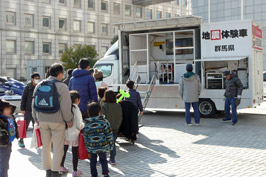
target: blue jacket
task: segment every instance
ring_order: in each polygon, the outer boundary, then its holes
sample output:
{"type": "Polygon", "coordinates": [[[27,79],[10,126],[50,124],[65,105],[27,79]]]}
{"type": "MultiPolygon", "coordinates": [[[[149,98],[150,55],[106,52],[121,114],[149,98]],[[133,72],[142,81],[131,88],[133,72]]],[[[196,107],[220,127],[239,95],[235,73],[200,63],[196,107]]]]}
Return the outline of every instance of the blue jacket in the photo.
{"type": "Polygon", "coordinates": [[[90,75],[89,71],[81,69],[76,69],[73,71],[73,75],[71,79],[70,78],[69,89],[72,90],[77,90],[79,93],[81,97],[81,101],[79,105],[81,111],[86,111],[88,108],[88,103],[92,102],[93,101],[98,102],[97,90],[96,87],[94,78],[90,75]]]}
{"type": "Polygon", "coordinates": [[[85,124],[84,131],[84,139],[86,148],[90,154],[91,153],[98,154],[98,153],[109,152],[113,147],[113,135],[111,127],[107,119],[106,120],[104,116],[97,116],[95,117],[87,118],[84,120],[85,124]]]}
{"type": "Polygon", "coordinates": [[[143,110],[143,106],[141,100],[141,98],[139,92],[138,93],[135,89],[131,89],[129,90],[130,98],[126,98],[126,101],[129,101],[133,103],[139,110],[141,113],[143,110]]]}

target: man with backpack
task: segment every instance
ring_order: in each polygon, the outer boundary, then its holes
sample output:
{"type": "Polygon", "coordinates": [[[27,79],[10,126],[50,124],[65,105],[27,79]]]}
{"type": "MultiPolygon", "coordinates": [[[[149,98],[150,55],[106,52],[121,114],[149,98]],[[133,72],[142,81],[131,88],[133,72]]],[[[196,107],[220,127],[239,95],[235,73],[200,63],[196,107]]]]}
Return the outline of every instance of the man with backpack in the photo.
{"type": "Polygon", "coordinates": [[[70,81],[69,85],[69,89],[71,90],[75,90],[79,92],[81,96],[81,100],[79,107],[82,113],[82,115],[83,119],[88,118],[88,111],[87,113],[88,108],[88,104],[92,102],[98,102],[98,96],[95,81],[90,72],[90,63],[88,59],[81,59],[79,63],[79,69],[75,69],[73,72],[73,76],[70,81]]]}
{"type": "Polygon", "coordinates": [[[65,133],[66,123],[69,128],[73,126],[72,119],[71,107],[72,105],[69,90],[67,86],[63,83],[61,81],[64,76],[64,70],[62,65],[55,63],[50,68],[50,75],[47,80],[45,80],[38,84],[35,89],[33,95],[34,95],[34,99],[32,103],[33,107],[33,117],[35,121],[39,124],[41,132],[41,137],[43,146],[42,157],[42,164],[43,170],[46,170],[46,177],[59,177],[60,165],[64,152],[64,147],[65,133]],[[51,146],[53,142],[53,161],[51,158],[51,146]]]}

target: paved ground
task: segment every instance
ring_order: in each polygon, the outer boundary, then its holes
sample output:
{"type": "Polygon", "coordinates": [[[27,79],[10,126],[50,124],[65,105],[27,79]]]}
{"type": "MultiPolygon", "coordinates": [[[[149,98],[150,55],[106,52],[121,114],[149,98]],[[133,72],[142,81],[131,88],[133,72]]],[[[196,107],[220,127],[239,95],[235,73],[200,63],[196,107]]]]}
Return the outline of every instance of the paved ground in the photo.
{"type": "MultiPolygon", "coordinates": [[[[237,176],[241,177],[252,176],[266,176],[266,102],[264,106],[258,109],[260,111],[251,111],[249,115],[246,110],[239,114],[239,122],[235,127],[228,123],[222,123],[220,119],[224,116],[219,114],[218,118],[208,119],[201,119],[201,127],[194,126],[188,127],[184,125],[184,112],[178,112],[170,113],[165,112],[147,113],[143,118],[144,127],[140,129],[140,137],[134,147],[122,139],[118,139],[118,144],[117,165],[114,167],[110,167],[110,176],[142,177],[155,176],[162,177],[167,176],[171,177],[175,176],[190,177],[188,176],[198,177],[237,176]],[[257,112],[261,114],[254,114],[257,112]]],[[[40,154],[41,150],[29,149],[30,138],[26,138],[26,149],[21,149],[17,147],[17,142],[14,143],[10,166],[10,177],[43,177],[45,173],[40,170],[41,166],[41,158],[40,154]]],[[[89,161],[80,161],[79,167],[84,173],[84,177],[89,177],[89,161]]],[[[66,166],[71,169],[71,153],[69,152],[66,162],[66,166]]],[[[29,130],[28,135],[32,133],[29,130]]],[[[71,174],[66,175],[71,177],[71,174]]],[[[101,173],[100,167],[99,172],[101,173]]]]}

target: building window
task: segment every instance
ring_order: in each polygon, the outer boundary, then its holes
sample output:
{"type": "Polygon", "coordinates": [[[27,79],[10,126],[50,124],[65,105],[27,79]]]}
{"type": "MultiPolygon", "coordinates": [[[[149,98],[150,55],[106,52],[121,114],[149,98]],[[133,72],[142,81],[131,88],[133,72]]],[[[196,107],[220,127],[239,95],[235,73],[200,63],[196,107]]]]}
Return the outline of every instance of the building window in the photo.
{"type": "Polygon", "coordinates": [[[113,33],[116,35],[118,35],[119,25],[114,25],[113,28],[113,33]]]}
{"type": "Polygon", "coordinates": [[[101,46],[101,54],[104,55],[108,49],[108,47],[106,46],[101,46]]]}
{"type": "Polygon", "coordinates": [[[94,9],[95,0],[88,0],[88,8],[94,9]]]}
{"type": "Polygon", "coordinates": [[[88,33],[95,33],[95,23],[93,22],[88,22],[88,33]]]}
{"type": "Polygon", "coordinates": [[[101,33],[105,35],[108,35],[108,25],[106,24],[101,24],[101,33]]]}
{"type": "Polygon", "coordinates": [[[42,0],[42,2],[46,3],[50,3],[50,0],[42,0]]]}
{"type": "Polygon", "coordinates": [[[162,17],[162,12],[161,11],[157,11],[156,14],[156,19],[161,19],[162,17]]]}
{"type": "Polygon", "coordinates": [[[152,19],[152,9],[147,9],[146,12],[146,18],[148,19],[152,19]]]}
{"type": "Polygon", "coordinates": [[[167,12],[166,11],[166,16],[164,17],[168,18],[171,18],[171,13],[167,12]]]}
{"type": "Polygon", "coordinates": [[[178,14],[174,14],[175,17],[178,17],[180,15],[178,14]]]}
{"type": "Polygon", "coordinates": [[[104,0],[102,0],[101,3],[101,10],[104,11],[108,11],[108,1],[104,0]]]}
{"type": "Polygon", "coordinates": [[[15,25],[15,15],[16,17],[15,12],[6,12],[6,23],[11,25],[15,25]]]}
{"type": "Polygon", "coordinates": [[[59,0],[59,4],[64,5],[66,5],[66,1],[64,0],[59,0]]]}
{"type": "Polygon", "coordinates": [[[131,16],[131,5],[125,5],[125,15],[127,16],[131,16]]]}
{"type": "Polygon", "coordinates": [[[61,54],[65,52],[67,48],[67,44],[63,43],[60,43],[59,46],[59,53],[61,54]]]}
{"type": "Polygon", "coordinates": [[[77,20],[74,20],[73,25],[73,30],[77,32],[80,32],[81,30],[81,21],[77,20]]]}
{"type": "Polygon", "coordinates": [[[6,71],[6,75],[12,78],[16,78],[16,69],[12,68],[7,68],[6,71]]]}
{"type": "Polygon", "coordinates": [[[50,17],[43,17],[43,27],[46,28],[50,28],[50,17]]]}
{"type": "Polygon", "coordinates": [[[137,7],[136,10],[136,17],[141,18],[142,18],[142,7],[137,7]]]}
{"type": "Polygon", "coordinates": [[[25,20],[25,26],[28,27],[33,27],[33,22],[34,18],[33,15],[29,14],[25,14],[24,16],[25,20]]]}
{"type": "Polygon", "coordinates": [[[187,7],[187,0],[183,0],[183,5],[182,3],[183,7],[187,7]]]}
{"type": "Polygon", "coordinates": [[[59,29],[63,31],[66,31],[66,19],[59,19],[59,29]]]}
{"type": "Polygon", "coordinates": [[[25,44],[25,53],[28,54],[34,54],[34,42],[32,41],[26,41],[25,44]]]}
{"type": "Polygon", "coordinates": [[[74,8],[81,8],[81,0],[74,0],[74,8]]]}
{"type": "Polygon", "coordinates": [[[43,43],[43,54],[47,54],[50,55],[51,51],[51,43],[43,43]]]}
{"type": "Polygon", "coordinates": [[[114,14],[120,15],[120,3],[114,3],[114,14]]]}
{"type": "Polygon", "coordinates": [[[175,5],[179,5],[179,0],[175,0],[174,3],[175,5]]]}
{"type": "Polygon", "coordinates": [[[12,54],[16,53],[16,41],[14,40],[7,40],[6,43],[6,52],[10,54],[12,54]]]}

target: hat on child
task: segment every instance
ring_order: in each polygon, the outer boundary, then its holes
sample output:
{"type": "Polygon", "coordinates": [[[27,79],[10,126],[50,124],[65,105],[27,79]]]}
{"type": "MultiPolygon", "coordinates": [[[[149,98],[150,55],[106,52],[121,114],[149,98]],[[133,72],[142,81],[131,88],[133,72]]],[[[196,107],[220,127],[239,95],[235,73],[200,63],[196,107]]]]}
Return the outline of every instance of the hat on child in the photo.
{"type": "Polygon", "coordinates": [[[0,99],[0,110],[4,110],[2,109],[10,107],[12,108],[12,113],[14,113],[16,108],[17,107],[11,104],[5,100],[4,99],[0,99]]]}

